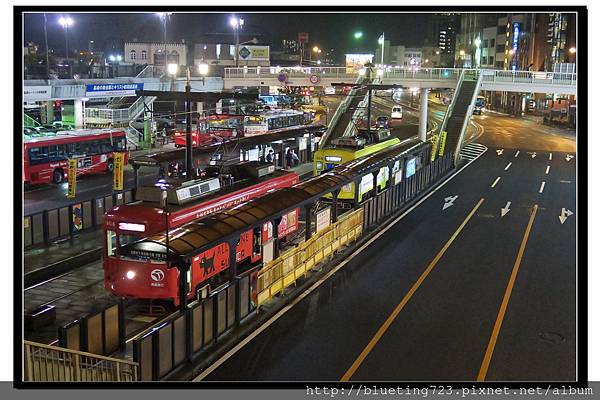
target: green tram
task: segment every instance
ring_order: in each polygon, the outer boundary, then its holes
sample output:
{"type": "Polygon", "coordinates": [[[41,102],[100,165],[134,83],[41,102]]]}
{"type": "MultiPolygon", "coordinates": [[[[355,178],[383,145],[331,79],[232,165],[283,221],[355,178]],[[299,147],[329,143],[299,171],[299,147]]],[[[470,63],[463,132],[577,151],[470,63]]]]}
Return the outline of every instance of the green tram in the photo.
{"type": "MultiPolygon", "coordinates": [[[[332,140],[332,146],[317,151],[314,156],[314,175],[318,176],[338,166],[363,157],[374,154],[400,143],[398,138],[391,137],[389,130],[385,129],[380,129],[369,133],[365,130],[361,130],[358,136],[352,137],[344,137],[332,140]]],[[[386,188],[390,175],[389,167],[382,167],[376,177],[376,182],[373,182],[372,175],[364,177],[360,184],[358,201],[359,203],[368,198],[373,191],[376,184],[378,192],[386,188]]],[[[354,182],[350,184],[343,186],[338,196],[338,200],[349,201],[355,201],[355,191],[354,182]]],[[[329,194],[324,197],[331,199],[333,195],[329,194]]]]}

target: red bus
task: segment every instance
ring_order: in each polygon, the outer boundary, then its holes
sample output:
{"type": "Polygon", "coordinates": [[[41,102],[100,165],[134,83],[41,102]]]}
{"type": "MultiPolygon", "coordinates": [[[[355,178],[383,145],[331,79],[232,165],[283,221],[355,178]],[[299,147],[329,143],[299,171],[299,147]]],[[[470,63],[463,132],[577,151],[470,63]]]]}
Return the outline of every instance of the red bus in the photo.
{"type": "Polygon", "coordinates": [[[299,176],[295,173],[283,170],[275,170],[272,164],[250,162],[245,164],[226,166],[230,169],[217,177],[206,178],[167,188],[168,214],[165,216],[160,197],[165,189],[155,186],[138,188],[136,195],[137,202],[115,207],[104,215],[104,243],[103,260],[105,288],[117,296],[151,299],[164,297],[150,295],[147,290],[140,286],[138,281],[132,279],[129,272],[141,268],[149,267],[146,262],[140,263],[120,254],[119,249],[128,244],[137,242],[151,235],[166,231],[168,219],[168,228],[173,229],[189,222],[196,221],[216,212],[231,208],[239,204],[281,188],[290,187],[299,182],[299,176]]]}
{"type": "MultiPolygon", "coordinates": [[[[201,146],[220,141],[227,140],[231,138],[241,136],[243,132],[243,127],[244,115],[223,114],[218,115],[212,115],[208,117],[199,119],[194,130],[192,132],[192,146],[201,146]]],[[[186,135],[185,130],[181,130],[175,129],[174,138],[175,147],[186,147],[186,135]]]]}
{"type": "Polygon", "coordinates": [[[24,139],[23,179],[26,184],[60,183],[67,178],[68,159],[73,158],[78,160],[77,176],[113,170],[113,153],[120,152],[125,153],[125,163],[127,163],[128,156],[126,144],[126,132],[122,130],[110,129],[80,129],[82,130],[59,131],[54,135],[38,138],[24,139]]]}

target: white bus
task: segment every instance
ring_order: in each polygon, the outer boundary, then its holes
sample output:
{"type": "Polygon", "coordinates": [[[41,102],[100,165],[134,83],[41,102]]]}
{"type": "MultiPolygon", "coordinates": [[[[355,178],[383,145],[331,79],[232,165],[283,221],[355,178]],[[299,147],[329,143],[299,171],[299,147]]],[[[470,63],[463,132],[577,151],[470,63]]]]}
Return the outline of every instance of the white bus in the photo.
{"type": "Polygon", "coordinates": [[[288,110],[278,110],[276,111],[270,111],[252,116],[246,116],[244,119],[244,135],[249,136],[256,135],[294,128],[298,128],[304,126],[306,123],[306,116],[302,111],[288,110]]]}

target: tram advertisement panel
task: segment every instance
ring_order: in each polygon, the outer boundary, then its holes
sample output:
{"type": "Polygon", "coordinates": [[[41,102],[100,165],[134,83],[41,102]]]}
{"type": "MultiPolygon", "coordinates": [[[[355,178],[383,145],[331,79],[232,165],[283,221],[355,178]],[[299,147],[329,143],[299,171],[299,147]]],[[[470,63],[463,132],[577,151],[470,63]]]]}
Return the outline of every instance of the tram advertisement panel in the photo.
{"type": "Polygon", "coordinates": [[[298,208],[282,216],[281,221],[278,226],[278,238],[282,238],[295,231],[298,229],[298,218],[299,210],[298,208]]]}
{"type": "Polygon", "coordinates": [[[252,229],[241,234],[239,242],[236,248],[236,261],[239,262],[252,255],[253,236],[252,229]]]}
{"type": "Polygon", "coordinates": [[[227,243],[223,243],[208,250],[193,258],[192,265],[192,273],[195,278],[194,281],[201,282],[221,272],[229,267],[229,247],[227,243]]]}

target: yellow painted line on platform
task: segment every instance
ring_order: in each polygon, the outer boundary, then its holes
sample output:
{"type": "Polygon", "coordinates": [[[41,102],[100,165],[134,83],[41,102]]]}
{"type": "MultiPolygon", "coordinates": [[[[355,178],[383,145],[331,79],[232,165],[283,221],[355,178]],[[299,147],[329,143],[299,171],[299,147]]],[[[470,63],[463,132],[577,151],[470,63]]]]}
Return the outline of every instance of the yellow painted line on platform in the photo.
{"type": "Polygon", "coordinates": [[[465,219],[424,271],[392,312],[378,330],[350,367],[340,379],[342,381],[348,381],[355,373],[375,346],[388,329],[417,290],[437,264],[441,258],[463,229],[484,201],[482,197],[465,219]]]}
{"type": "Polygon", "coordinates": [[[524,252],[537,211],[539,205],[535,204],[523,237],[513,268],[500,308],[484,357],[477,379],[480,382],[485,380],[493,354],[497,340],[514,285],[522,259],[524,252]]]}

